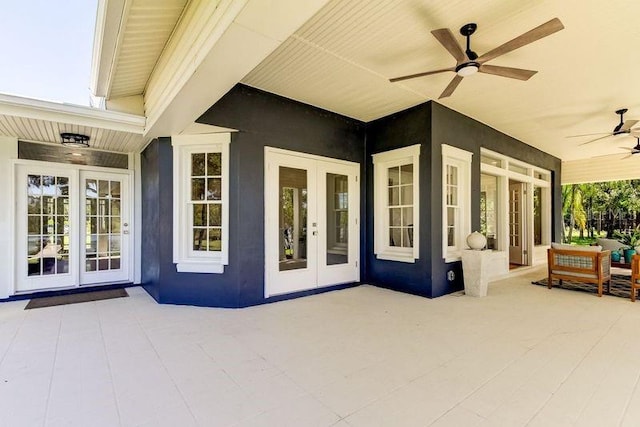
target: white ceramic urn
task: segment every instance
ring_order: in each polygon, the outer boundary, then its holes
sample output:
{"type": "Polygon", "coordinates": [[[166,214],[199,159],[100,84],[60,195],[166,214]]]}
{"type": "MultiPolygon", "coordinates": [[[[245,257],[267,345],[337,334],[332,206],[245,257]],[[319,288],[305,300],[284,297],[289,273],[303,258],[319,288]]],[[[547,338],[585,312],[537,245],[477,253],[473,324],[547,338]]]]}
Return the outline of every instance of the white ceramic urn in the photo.
{"type": "Polygon", "coordinates": [[[467,244],[471,249],[476,250],[480,250],[484,249],[487,243],[486,237],[478,231],[474,231],[474,232],[467,236],[466,240],[467,244]]]}

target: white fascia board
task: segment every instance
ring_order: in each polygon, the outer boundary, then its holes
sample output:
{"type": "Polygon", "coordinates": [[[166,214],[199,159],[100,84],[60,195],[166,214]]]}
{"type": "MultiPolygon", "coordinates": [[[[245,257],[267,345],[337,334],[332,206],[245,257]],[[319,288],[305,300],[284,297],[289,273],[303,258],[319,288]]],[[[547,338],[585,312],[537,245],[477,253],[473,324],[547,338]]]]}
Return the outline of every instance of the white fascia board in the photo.
{"type": "Polygon", "coordinates": [[[105,97],[108,95],[112,79],[113,66],[116,56],[118,42],[120,38],[120,30],[122,26],[126,0],[98,0],[95,30],[93,45],[90,84],[90,91],[94,96],[105,97]]]}
{"type": "Polygon", "coordinates": [[[0,94],[0,115],[5,115],[79,125],[139,134],[144,134],[145,119],[143,116],[97,109],[81,106],[14,96],[12,95],[0,94]]]}
{"type": "MultiPolygon", "coordinates": [[[[328,0],[299,1],[289,0],[277,2],[265,2],[261,0],[229,0],[226,4],[225,15],[217,21],[217,28],[209,28],[210,34],[192,61],[183,61],[182,69],[173,74],[152,76],[145,92],[145,105],[148,116],[145,136],[150,139],[155,137],[178,134],[190,125],[278,47],[284,41],[326,4],[328,0]],[[279,13],[275,10],[270,10],[274,3],[279,3],[277,10],[294,11],[290,13],[279,13]]],[[[176,71],[168,68],[165,73],[176,71]]]]}
{"type": "Polygon", "coordinates": [[[225,34],[193,75],[181,86],[179,91],[166,98],[167,102],[160,108],[154,111],[149,111],[148,115],[146,137],[152,138],[180,133],[192,123],[221,98],[277,47],[277,43],[236,24],[232,24],[225,34]],[[234,58],[231,63],[228,58],[234,58]],[[212,79],[213,74],[216,78],[212,79]]]}

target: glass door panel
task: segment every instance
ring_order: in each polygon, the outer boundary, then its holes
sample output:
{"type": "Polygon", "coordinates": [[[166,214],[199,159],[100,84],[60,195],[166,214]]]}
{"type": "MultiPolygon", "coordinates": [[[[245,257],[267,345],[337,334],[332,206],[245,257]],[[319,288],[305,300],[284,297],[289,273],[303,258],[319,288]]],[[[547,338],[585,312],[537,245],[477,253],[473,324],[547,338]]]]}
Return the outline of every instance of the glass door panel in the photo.
{"type": "Polygon", "coordinates": [[[83,172],[81,176],[83,199],[81,214],[83,220],[82,229],[83,233],[81,253],[83,258],[81,265],[81,284],[90,284],[128,280],[129,276],[127,257],[128,252],[129,232],[127,202],[128,175],[97,172],[83,172]]]}
{"type": "Polygon", "coordinates": [[[85,203],[86,207],[85,218],[85,272],[112,270],[120,270],[121,266],[120,248],[121,218],[119,206],[121,202],[120,181],[88,179],[85,182],[85,203]]]}
{"type": "Polygon", "coordinates": [[[525,264],[524,250],[525,246],[523,240],[524,236],[523,221],[523,183],[513,181],[509,183],[509,262],[512,264],[525,264]]]}
{"type": "Polygon", "coordinates": [[[307,222],[308,218],[307,205],[307,197],[308,193],[307,184],[307,170],[279,166],[279,222],[280,238],[278,243],[279,271],[283,271],[307,268],[307,222]]]}
{"type": "Polygon", "coordinates": [[[69,178],[65,176],[31,174],[27,175],[27,237],[28,241],[26,259],[28,265],[27,272],[28,276],[39,276],[69,273],[69,249],[71,243],[69,237],[69,178]]]}
{"type": "Polygon", "coordinates": [[[265,224],[265,295],[272,295],[288,293],[317,287],[316,275],[317,265],[317,231],[316,208],[316,170],[314,161],[278,153],[269,153],[266,157],[265,210],[266,217],[265,224]]]}
{"type": "MultiPolygon", "coordinates": [[[[359,188],[357,181],[360,168],[357,163],[328,160],[317,160],[317,166],[318,186],[317,190],[318,206],[318,249],[320,260],[317,272],[317,278],[318,286],[327,286],[344,283],[355,282],[359,280],[359,228],[357,218],[359,211],[359,188]]],[[[399,188],[398,199],[402,197],[399,193],[403,190],[399,188]]],[[[394,197],[390,191],[390,197],[394,197]]],[[[400,215],[404,214],[401,209],[400,215]]]]}
{"type": "Polygon", "coordinates": [[[16,165],[16,241],[15,288],[16,292],[50,289],[73,286],[77,280],[73,267],[78,248],[74,223],[76,217],[73,210],[75,193],[74,186],[76,182],[74,172],[48,165],[16,165]]]}
{"type": "Polygon", "coordinates": [[[326,242],[327,246],[326,255],[326,264],[331,265],[344,264],[348,263],[349,223],[349,193],[348,176],[339,174],[327,173],[326,176],[326,211],[327,225],[326,242]]]}

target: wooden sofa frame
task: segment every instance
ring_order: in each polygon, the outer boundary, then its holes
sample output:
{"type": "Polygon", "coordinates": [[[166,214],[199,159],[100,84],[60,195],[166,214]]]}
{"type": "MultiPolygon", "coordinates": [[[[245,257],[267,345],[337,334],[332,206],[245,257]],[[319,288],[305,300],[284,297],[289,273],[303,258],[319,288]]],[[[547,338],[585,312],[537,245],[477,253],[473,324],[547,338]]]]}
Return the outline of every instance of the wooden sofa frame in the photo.
{"type": "Polygon", "coordinates": [[[638,289],[640,289],[640,255],[633,255],[631,265],[632,274],[631,279],[631,293],[630,297],[632,302],[635,302],[638,289]]]}
{"type": "Polygon", "coordinates": [[[598,288],[598,296],[601,297],[603,293],[603,283],[607,281],[607,292],[610,292],[611,271],[610,267],[611,263],[610,251],[606,250],[597,252],[592,251],[575,250],[548,248],[548,288],[551,289],[553,285],[553,279],[558,279],[561,285],[562,280],[569,280],[596,284],[598,288]],[[579,260],[586,266],[575,266],[561,260],[558,263],[556,255],[563,257],[564,259],[579,260]]]}

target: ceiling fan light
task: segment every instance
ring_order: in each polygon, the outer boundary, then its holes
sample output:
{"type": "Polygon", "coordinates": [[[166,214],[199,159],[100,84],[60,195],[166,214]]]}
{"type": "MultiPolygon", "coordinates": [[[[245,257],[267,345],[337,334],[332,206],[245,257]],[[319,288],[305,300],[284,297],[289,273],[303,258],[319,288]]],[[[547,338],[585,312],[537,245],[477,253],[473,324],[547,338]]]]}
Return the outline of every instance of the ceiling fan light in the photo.
{"type": "Polygon", "coordinates": [[[479,69],[479,64],[475,62],[468,62],[463,64],[462,64],[456,68],[456,72],[459,76],[464,77],[466,77],[475,74],[479,69]]]}

